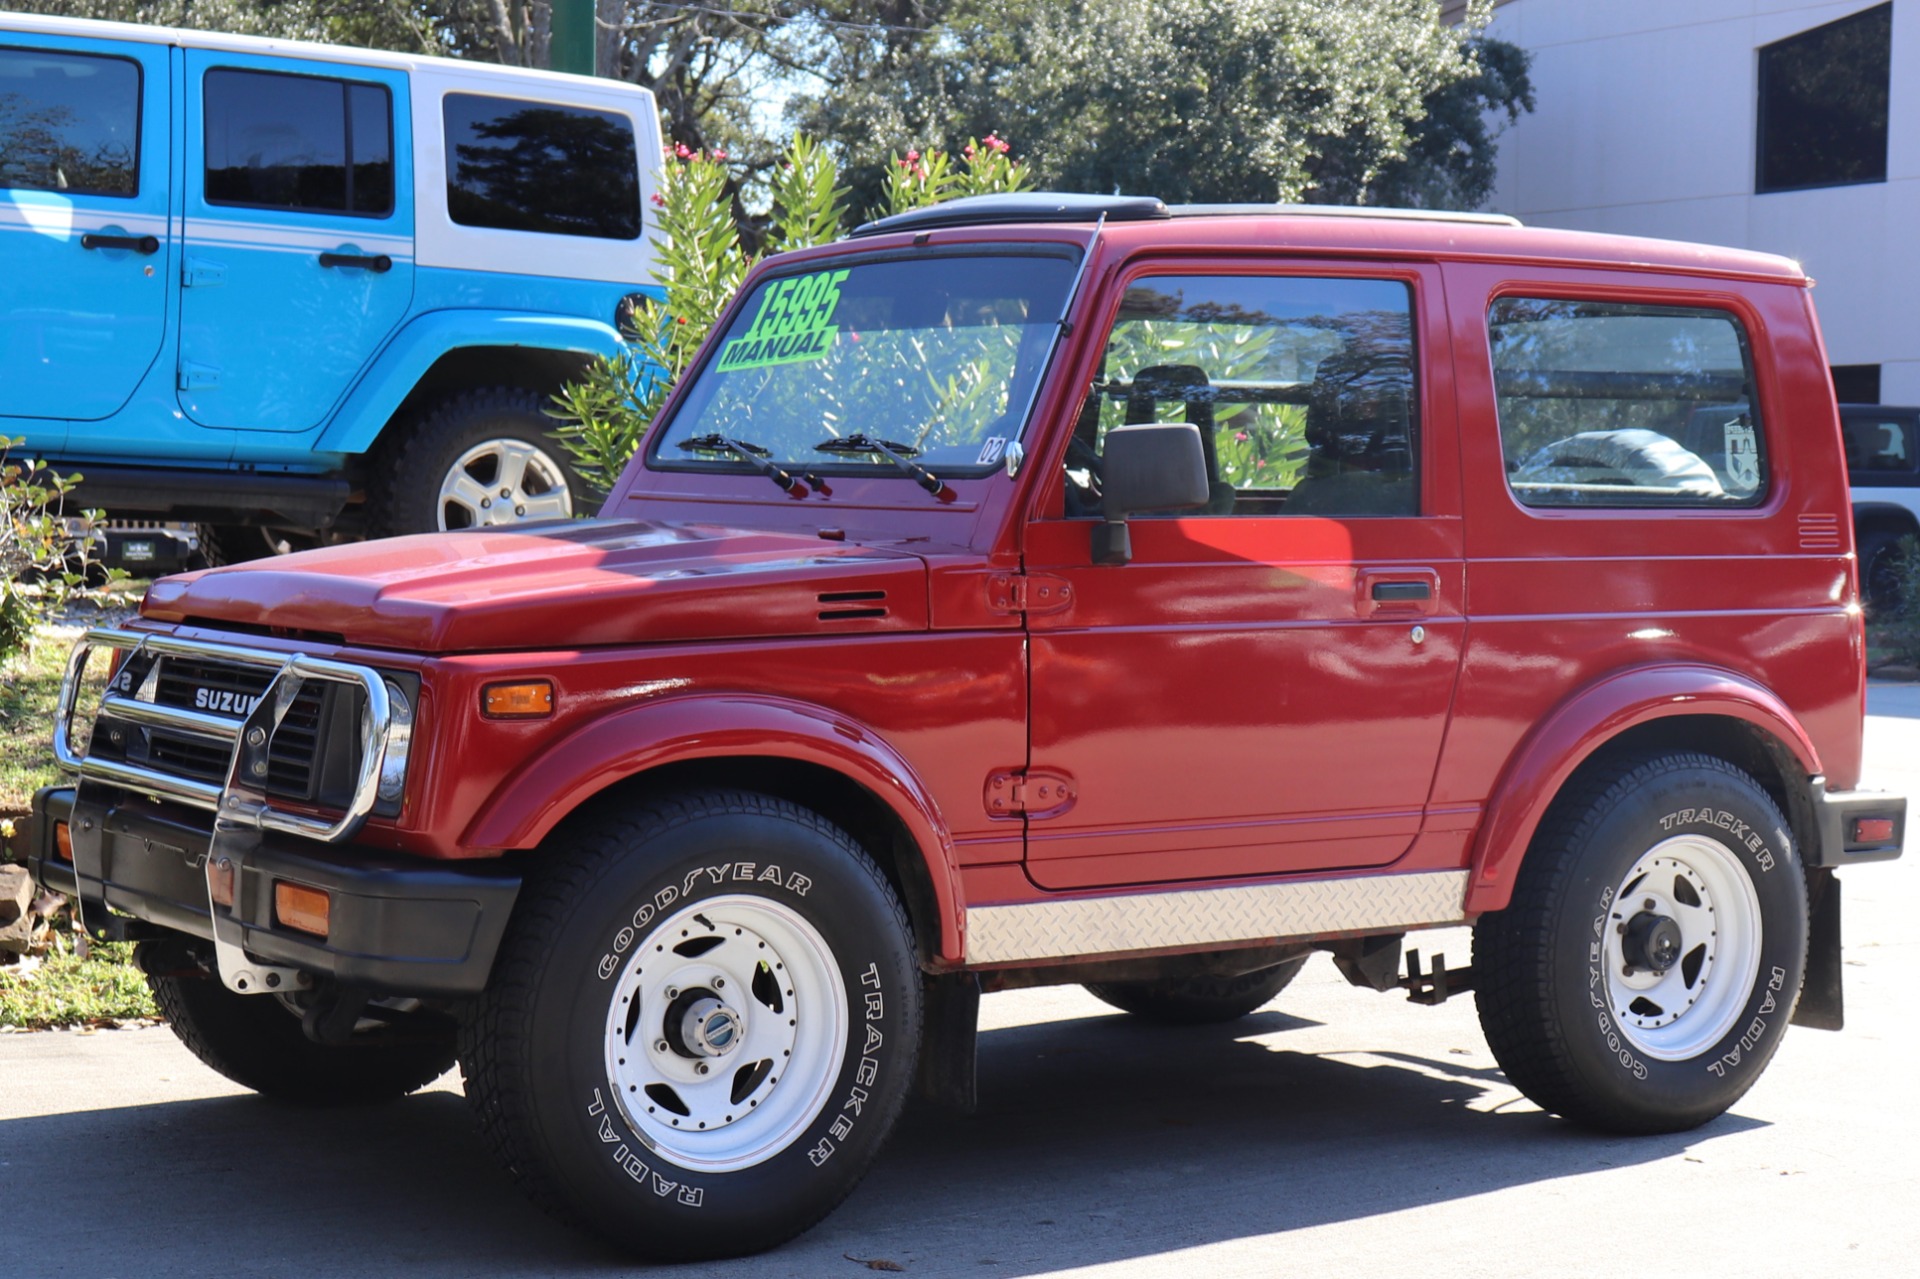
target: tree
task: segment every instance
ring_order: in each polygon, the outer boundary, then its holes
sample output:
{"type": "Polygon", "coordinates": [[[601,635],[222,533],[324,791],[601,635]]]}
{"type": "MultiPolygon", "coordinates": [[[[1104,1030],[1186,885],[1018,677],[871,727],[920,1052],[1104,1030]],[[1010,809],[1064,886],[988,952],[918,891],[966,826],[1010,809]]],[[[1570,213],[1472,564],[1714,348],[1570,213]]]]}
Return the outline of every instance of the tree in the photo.
{"type": "Polygon", "coordinates": [[[829,32],[839,56],[820,61],[825,88],[795,103],[797,123],[845,149],[857,187],[876,179],[884,153],[910,140],[974,136],[996,127],[1029,155],[1040,185],[1072,190],[1145,192],[1173,201],[1297,200],[1382,204],[1384,195],[1416,202],[1477,205],[1491,187],[1495,136],[1483,116],[1532,109],[1524,51],[1481,36],[1490,6],[1477,0],[1459,29],[1442,25],[1433,0],[948,0],[919,31],[829,32]]]}

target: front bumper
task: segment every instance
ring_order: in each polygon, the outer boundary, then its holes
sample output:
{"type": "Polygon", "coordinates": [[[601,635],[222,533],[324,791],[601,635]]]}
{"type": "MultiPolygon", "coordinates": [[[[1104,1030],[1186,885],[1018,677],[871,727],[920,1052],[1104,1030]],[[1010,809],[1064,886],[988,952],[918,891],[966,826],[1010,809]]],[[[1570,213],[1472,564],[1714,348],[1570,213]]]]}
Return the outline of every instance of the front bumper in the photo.
{"type": "MultiPolygon", "coordinates": [[[[292,835],[267,832],[241,865],[229,914],[248,956],[392,996],[460,996],[483,991],[521,880],[500,864],[447,864],[346,844],[326,844],[292,835]],[[330,926],[324,938],[287,927],[276,919],[274,885],[280,881],[323,890],[331,896],[330,926]]],[[[28,850],[29,871],[47,888],[170,930],[213,941],[214,925],[204,873],[212,837],[207,813],[124,792],[106,807],[100,821],[100,879],[83,878],[57,848],[55,826],[74,817],[75,788],[51,786],[34,795],[28,850]]]]}

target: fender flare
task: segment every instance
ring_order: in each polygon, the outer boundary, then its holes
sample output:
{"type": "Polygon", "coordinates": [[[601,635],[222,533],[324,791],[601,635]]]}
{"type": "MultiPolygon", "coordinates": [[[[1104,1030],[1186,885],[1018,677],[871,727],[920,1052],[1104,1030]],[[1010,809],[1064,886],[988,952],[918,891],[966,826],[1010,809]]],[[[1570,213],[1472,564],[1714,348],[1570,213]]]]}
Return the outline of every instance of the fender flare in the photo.
{"type": "Polygon", "coordinates": [[[691,760],[754,756],[787,759],[825,767],[864,787],[892,811],[917,846],[933,891],[940,929],[939,960],[959,963],[965,952],[965,915],[952,839],[934,800],[909,763],[882,738],[850,718],[818,706],[766,695],[697,694],[659,699],[612,712],[576,730],[527,761],[506,780],[471,821],[460,842],[471,848],[531,848],[585,801],[614,784],[663,765],[691,760]]]}
{"type": "Polygon", "coordinates": [[[1502,909],[1509,903],[1521,860],[1549,804],[1580,765],[1625,730],[1662,718],[1716,716],[1738,719],[1768,734],[1787,748],[1810,777],[1822,773],[1816,748],[1790,708],[1769,689],[1730,671],[1700,664],[1635,668],[1610,675],[1580,689],[1543,720],[1516,750],[1497,782],[1472,853],[1465,908],[1469,915],[1502,909]]]}
{"type": "Polygon", "coordinates": [[[577,353],[592,356],[614,356],[624,348],[619,335],[609,323],[574,316],[530,314],[497,310],[453,310],[428,313],[411,321],[395,335],[341,405],[314,445],[315,451],[355,455],[370,450],[391,418],[437,360],[450,351],[461,347],[502,346],[577,353]]]}

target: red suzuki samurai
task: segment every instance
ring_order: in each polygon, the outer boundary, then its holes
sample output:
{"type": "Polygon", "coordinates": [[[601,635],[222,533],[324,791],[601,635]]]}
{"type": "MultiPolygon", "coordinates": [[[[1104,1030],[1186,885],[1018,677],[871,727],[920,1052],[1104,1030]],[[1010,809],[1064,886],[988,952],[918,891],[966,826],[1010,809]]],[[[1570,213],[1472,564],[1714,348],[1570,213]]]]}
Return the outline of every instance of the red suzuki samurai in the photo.
{"type": "Polygon", "coordinates": [[[1282,207],[1168,207],[1150,198],[1027,195],[960,200],[866,225],[843,242],[769,259],[754,272],[595,520],[388,539],[156,581],[136,622],[82,638],[61,691],[55,746],[77,782],[37,796],[33,863],[98,933],[131,939],[173,1029],[209,1066],[262,1093],[319,1102],[403,1095],[458,1062],[485,1137],[535,1199],[649,1257],[725,1256],[770,1247],[820,1220],[869,1167],[912,1089],[968,1100],[980,992],[1075,982],[1128,1013],[1177,1023],[1234,1019],[1274,997],[1317,949],[1355,983],[1433,1003],[1467,989],[1509,1079],[1549,1112],[1612,1132],[1684,1130],[1718,1115],[1752,1086],[1791,1023],[1840,1026],[1840,867],[1900,855],[1905,799],[1860,790],[1865,655],[1841,436],[1806,276],[1778,257],[1531,228],[1494,216],[1282,207]],[[1472,923],[1471,967],[1401,970],[1406,933],[1472,923]]]}

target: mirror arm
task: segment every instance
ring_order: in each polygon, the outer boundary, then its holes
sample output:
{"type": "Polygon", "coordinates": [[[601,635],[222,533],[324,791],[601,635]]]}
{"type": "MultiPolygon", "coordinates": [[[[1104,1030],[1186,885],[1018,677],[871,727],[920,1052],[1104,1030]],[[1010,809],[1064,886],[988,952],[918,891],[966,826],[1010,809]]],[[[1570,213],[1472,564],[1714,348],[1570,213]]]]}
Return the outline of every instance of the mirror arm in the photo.
{"type": "Polygon", "coordinates": [[[1118,518],[1110,518],[1094,525],[1091,530],[1092,550],[1092,562],[1096,565],[1126,565],[1131,559],[1130,531],[1122,515],[1118,518]]]}

